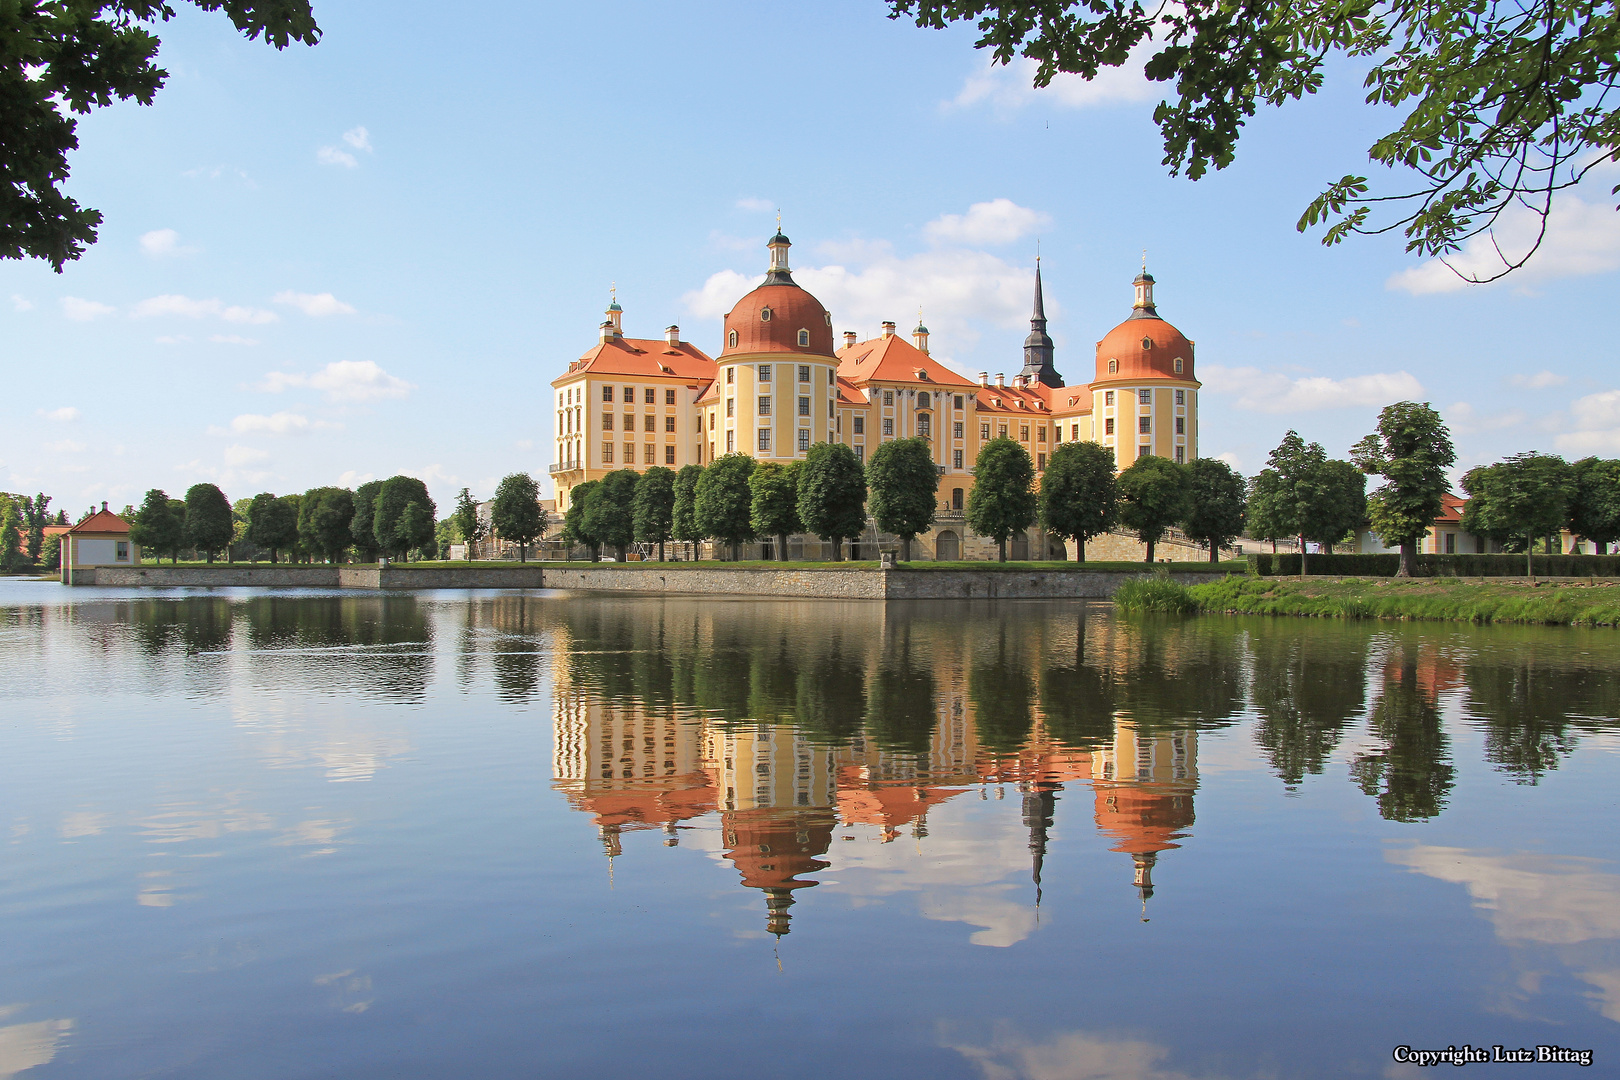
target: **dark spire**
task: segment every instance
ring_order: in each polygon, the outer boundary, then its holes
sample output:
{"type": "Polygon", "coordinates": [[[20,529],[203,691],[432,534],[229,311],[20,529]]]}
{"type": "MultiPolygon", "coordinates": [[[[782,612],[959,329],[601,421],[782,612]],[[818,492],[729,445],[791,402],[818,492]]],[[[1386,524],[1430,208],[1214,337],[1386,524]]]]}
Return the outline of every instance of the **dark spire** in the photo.
{"type": "Polygon", "coordinates": [[[1054,346],[1051,338],[1047,336],[1040,265],[1037,257],[1035,289],[1030,333],[1024,342],[1024,365],[1020,374],[1029,378],[1032,383],[1037,382],[1050,387],[1061,387],[1066,384],[1053,365],[1054,346]]]}
{"type": "Polygon", "coordinates": [[[1047,833],[1052,824],[1056,798],[1054,789],[1035,784],[1023,797],[1023,822],[1029,830],[1029,847],[1032,857],[1032,874],[1037,912],[1041,901],[1041,879],[1047,844],[1047,833]]]}

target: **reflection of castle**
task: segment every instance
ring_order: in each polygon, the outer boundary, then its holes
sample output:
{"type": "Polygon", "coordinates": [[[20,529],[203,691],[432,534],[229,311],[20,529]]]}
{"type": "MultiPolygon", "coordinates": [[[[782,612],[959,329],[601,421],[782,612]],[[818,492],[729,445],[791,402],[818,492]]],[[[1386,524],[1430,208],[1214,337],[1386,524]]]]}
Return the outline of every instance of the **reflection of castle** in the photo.
{"type": "Polygon", "coordinates": [[[1193,793],[1197,786],[1196,732],[1176,732],[1149,738],[1142,735],[1133,725],[1123,722],[1117,724],[1113,744],[1092,753],[1095,815],[1099,829],[1117,841],[1112,850],[1131,854],[1135,864],[1135,882],[1145,910],[1147,901],[1153,894],[1152,871],[1160,851],[1175,849],[1194,819],[1193,793]]]}

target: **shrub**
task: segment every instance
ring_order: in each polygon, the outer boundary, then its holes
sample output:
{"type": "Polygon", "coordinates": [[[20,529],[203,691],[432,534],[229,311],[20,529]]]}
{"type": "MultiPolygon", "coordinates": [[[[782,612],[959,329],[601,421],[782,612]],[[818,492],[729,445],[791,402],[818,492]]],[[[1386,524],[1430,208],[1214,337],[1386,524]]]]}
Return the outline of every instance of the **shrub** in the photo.
{"type": "Polygon", "coordinates": [[[1114,595],[1114,601],[1122,610],[1179,613],[1190,613],[1196,611],[1199,605],[1188,588],[1172,581],[1167,576],[1156,574],[1134,576],[1124,581],[1114,595]]]}

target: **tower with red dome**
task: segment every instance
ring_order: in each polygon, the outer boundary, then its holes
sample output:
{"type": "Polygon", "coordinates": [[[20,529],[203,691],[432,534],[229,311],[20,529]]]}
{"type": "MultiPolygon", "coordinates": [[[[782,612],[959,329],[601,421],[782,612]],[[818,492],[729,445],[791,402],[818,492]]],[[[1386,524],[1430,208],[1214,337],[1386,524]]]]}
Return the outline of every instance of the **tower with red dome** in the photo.
{"type": "Polygon", "coordinates": [[[1194,343],[1158,314],[1153,294],[1155,281],[1145,267],[1133,281],[1134,297],[1132,313],[1097,343],[1095,378],[1091,385],[1092,413],[1096,440],[1114,452],[1117,468],[1124,469],[1139,457],[1153,454],[1184,463],[1198,456],[1197,396],[1201,385],[1194,376],[1194,343]]]}

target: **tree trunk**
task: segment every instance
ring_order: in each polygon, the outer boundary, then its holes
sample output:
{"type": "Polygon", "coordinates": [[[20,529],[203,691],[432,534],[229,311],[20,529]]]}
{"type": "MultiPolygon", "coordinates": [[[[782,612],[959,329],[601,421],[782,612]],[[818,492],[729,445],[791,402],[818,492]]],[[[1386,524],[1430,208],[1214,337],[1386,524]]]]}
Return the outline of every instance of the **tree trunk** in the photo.
{"type": "Polygon", "coordinates": [[[1083,564],[1086,560],[1085,539],[1081,537],[1076,537],[1076,561],[1083,564]]]}
{"type": "Polygon", "coordinates": [[[1155,554],[1155,541],[1149,540],[1146,542],[1145,563],[1153,563],[1155,554]]]}
{"type": "Polygon", "coordinates": [[[658,561],[661,563],[665,561],[665,541],[660,540],[658,544],[658,561]]]}
{"type": "Polygon", "coordinates": [[[778,548],[777,561],[788,561],[788,537],[786,533],[777,533],[778,548]]]}
{"type": "Polygon", "coordinates": [[[622,563],[627,561],[627,550],[626,545],[620,544],[614,546],[617,560],[622,563]]]}
{"type": "Polygon", "coordinates": [[[1210,562],[1213,564],[1219,562],[1219,546],[1216,542],[1214,537],[1209,538],[1210,546],[1210,562]]]}
{"type": "Polygon", "coordinates": [[[908,535],[902,537],[902,554],[901,561],[908,562],[911,560],[911,547],[912,537],[908,535]]]}
{"type": "Polygon", "coordinates": [[[526,544],[520,544],[520,563],[526,563],[526,544]]]}
{"type": "Polygon", "coordinates": [[[1301,559],[1300,578],[1301,581],[1305,580],[1307,572],[1307,551],[1305,538],[1302,534],[1298,539],[1299,545],[1299,551],[1301,559]]]}
{"type": "Polygon", "coordinates": [[[730,544],[730,561],[735,562],[740,561],[740,541],[734,540],[730,544]]]}
{"type": "Polygon", "coordinates": [[[1004,563],[1007,561],[1006,550],[1006,540],[1000,540],[998,543],[998,561],[1004,563]]]}
{"type": "Polygon", "coordinates": [[[1396,577],[1409,579],[1415,577],[1416,543],[1415,539],[1407,539],[1402,541],[1400,548],[1399,565],[1396,577]]]}
{"type": "Polygon", "coordinates": [[[1527,565],[1527,579],[1534,582],[1533,561],[1533,545],[1534,541],[1532,537],[1527,537],[1527,549],[1526,553],[1527,565]]]}
{"type": "Polygon", "coordinates": [[[1278,542],[1277,538],[1272,538],[1271,542],[1273,546],[1272,553],[1274,556],[1278,554],[1278,542]]]}

